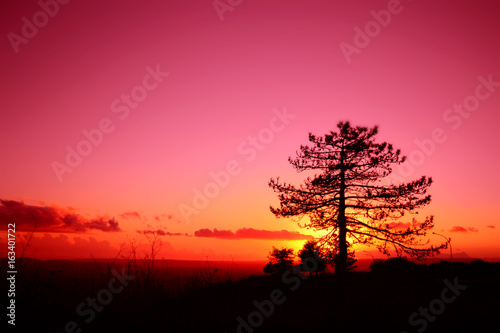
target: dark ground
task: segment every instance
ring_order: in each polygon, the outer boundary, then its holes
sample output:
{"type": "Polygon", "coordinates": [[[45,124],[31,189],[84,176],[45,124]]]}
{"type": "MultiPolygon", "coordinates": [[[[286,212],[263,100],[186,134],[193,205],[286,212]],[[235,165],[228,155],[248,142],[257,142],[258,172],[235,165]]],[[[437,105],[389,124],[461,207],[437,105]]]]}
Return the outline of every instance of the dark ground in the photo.
{"type": "MultiPolygon", "coordinates": [[[[351,272],[341,282],[332,274],[319,274],[311,277],[294,271],[274,276],[253,276],[237,281],[213,282],[211,270],[201,271],[187,280],[181,292],[167,288],[161,272],[148,274],[146,270],[135,270],[136,279],[129,281],[122,277],[127,285],[120,290],[121,282],[109,271],[96,278],[78,276],[58,278],[58,271],[51,271],[48,276],[26,271],[17,276],[16,297],[16,332],[254,332],[493,332],[500,332],[500,264],[477,261],[470,263],[454,263],[452,275],[449,263],[418,265],[398,260],[377,264],[371,272],[351,272]],[[96,300],[92,309],[92,297],[96,300]]],[[[115,270],[121,272],[121,266],[115,270]]]]}

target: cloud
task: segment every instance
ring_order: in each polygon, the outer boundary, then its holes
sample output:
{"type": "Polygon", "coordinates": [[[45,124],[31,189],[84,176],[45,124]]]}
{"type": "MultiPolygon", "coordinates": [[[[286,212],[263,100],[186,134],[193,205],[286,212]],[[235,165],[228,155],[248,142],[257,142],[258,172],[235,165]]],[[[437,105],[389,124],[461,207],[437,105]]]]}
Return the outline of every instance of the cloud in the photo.
{"type": "Polygon", "coordinates": [[[114,218],[107,219],[107,220],[101,217],[102,218],[95,219],[88,222],[87,222],[86,226],[90,229],[96,229],[107,232],[120,231],[120,228],[118,222],[116,222],[114,218]]]}
{"type": "Polygon", "coordinates": [[[230,230],[219,230],[215,228],[213,231],[209,229],[206,228],[195,231],[195,237],[207,237],[227,239],[258,239],[281,240],[308,240],[313,239],[313,236],[302,234],[298,232],[294,231],[283,230],[277,231],[265,230],[261,230],[250,228],[243,228],[239,229],[234,232],[230,230]]]}
{"type": "Polygon", "coordinates": [[[448,231],[453,232],[462,232],[466,233],[467,231],[468,230],[460,226],[454,226],[453,228],[448,231]]]}
{"type": "Polygon", "coordinates": [[[0,199],[0,229],[6,229],[9,223],[16,223],[16,231],[30,231],[64,233],[83,233],[89,230],[100,230],[106,232],[116,232],[121,231],[118,223],[114,218],[100,217],[90,220],[72,212],[68,209],[64,209],[56,207],[26,205],[23,201],[5,200],[0,199]]]}
{"type": "MultiPolygon", "coordinates": [[[[454,250],[453,254],[453,258],[472,258],[465,252],[455,252],[454,250]]],[[[441,253],[435,255],[436,258],[445,258],[449,259],[450,257],[450,255],[448,251],[445,251],[441,253]]]]}
{"type": "Polygon", "coordinates": [[[454,226],[453,228],[448,231],[451,232],[461,232],[465,233],[470,232],[478,232],[478,229],[477,229],[473,227],[469,227],[465,228],[460,226],[454,226]]]}
{"type": "Polygon", "coordinates": [[[418,227],[418,224],[416,224],[409,222],[391,222],[387,224],[387,227],[390,229],[409,229],[407,228],[413,229],[414,227],[418,227]]]}
{"type": "MultiPolygon", "coordinates": [[[[118,258],[125,258],[131,253],[132,249],[130,245],[124,244],[123,248],[115,246],[108,240],[104,238],[109,236],[104,234],[88,236],[83,234],[57,234],[41,233],[35,235],[31,241],[26,253],[26,257],[35,258],[44,260],[49,259],[83,259],[92,257],[99,258],[114,258],[118,255],[118,258]]],[[[189,251],[184,250],[177,252],[169,242],[161,241],[161,250],[158,254],[158,258],[179,256],[185,259],[191,259],[194,257],[189,255],[189,251]]],[[[139,244],[134,249],[138,258],[141,258],[151,251],[150,244],[139,244]]],[[[8,249],[7,244],[7,236],[0,236],[0,257],[6,257],[8,249]]],[[[26,240],[26,235],[21,235],[17,238],[19,249],[26,240]]]]}
{"type": "Polygon", "coordinates": [[[206,237],[223,238],[227,238],[231,239],[232,238],[236,238],[234,233],[232,231],[228,230],[219,230],[215,228],[213,231],[209,229],[205,228],[195,231],[195,237],[206,237]]]}
{"type": "Polygon", "coordinates": [[[487,228],[495,229],[496,227],[492,225],[488,225],[487,228]]]}
{"type": "Polygon", "coordinates": [[[170,220],[174,217],[173,216],[172,214],[166,215],[168,214],[163,214],[159,215],[155,215],[154,218],[157,222],[166,221],[166,220],[170,220]]]}
{"type": "Polygon", "coordinates": [[[152,234],[156,233],[161,236],[186,236],[190,237],[190,235],[186,233],[173,233],[164,231],[164,230],[159,229],[157,230],[137,230],[137,233],[144,234],[152,234]]]}
{"type": "Polygon", "coordinates": [[[297,240],[309,240],[314,238],[313,236],[307,235],[302,234],[296,231],[292,231],[284,230],[279,231],[259,230],[251,228],[244,228],[236,230],[236,234],[237,238],[243,238],[266,239],[274,239],[297,240]]]}
{"type": "MultiPolygon", "coordinates": [[[[46,233],[42,235],[35,235],[31,241],[29,249],[27,251],[27,256],[42,259],[69,259],[88,258],[92,255],[98,258],[114,257],[119,253],[119,249],[111,245],[109,241],[105,240],[100,241],[92,237],[86,238],[77,236],[71,238],[64,234],[58,234],[54,236],[46,233]]],[[[3,254],[2,250],[0,248],[0,254],[3,254]]]]}
{"type": "Polygon", "coordinates": [[[125,212],[120,215],[121,218],[126,219],[136,218],[142,220],[142,219],[139,213],[134,211],[135,212],[125,212]]]}

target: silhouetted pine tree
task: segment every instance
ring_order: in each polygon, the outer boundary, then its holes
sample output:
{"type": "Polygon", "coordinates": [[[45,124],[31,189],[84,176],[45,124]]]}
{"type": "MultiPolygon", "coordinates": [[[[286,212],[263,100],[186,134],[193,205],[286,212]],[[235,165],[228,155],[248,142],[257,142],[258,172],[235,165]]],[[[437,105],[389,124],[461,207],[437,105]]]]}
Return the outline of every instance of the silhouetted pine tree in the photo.
{"type": "Polygon", "coordinates": [[[347,270],[348,250],[354,243],[376,245],[382,253],[388,254],[389,248],[395,249],[398,254],[405,253],[417,257],[428,256],[446,247],[446,243],[436,247],[423,244],[417,239],[434,226],[433,216],[429,216],[422,222],[413,221],[404,223],[393,223],[408,213],[430,203],[431,197],[425,193],[433,180],[424,176],[411,182],[399,184],[385,183],[381,181],[392,173],[392,165],[403,163],[406,158],[388,142],[377,143],[373,140],[378,132],[378,128],[352,127],[349,122],[338,122],[338,131],[319,137],[309,133],[310,146],[301,146],[296,158],[288,160],[298,172],[309,170],[320,172],[312,177],[307,177],[299,187],[286,183],[280,183],[279,178],[269,180],[269,185],[278,195],[280,202],[280,208],[271,207],[271,211],[278,217],[310,217],[303,227],[328,231],[327,235],[321,238],[321,242],[334,246],[338,252],[335,259],[336,272],[342,273],[347,270]]]}

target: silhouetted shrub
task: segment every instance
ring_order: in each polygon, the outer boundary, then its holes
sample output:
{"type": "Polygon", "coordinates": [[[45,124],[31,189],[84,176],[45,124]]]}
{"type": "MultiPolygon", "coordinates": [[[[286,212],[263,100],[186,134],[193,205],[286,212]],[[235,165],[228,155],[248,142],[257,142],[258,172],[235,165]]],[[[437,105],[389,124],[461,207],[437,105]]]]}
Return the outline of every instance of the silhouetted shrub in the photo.
{"type": "Polygon", "coordinates": [[[370,271],[373,273],[385,273],[411,275],[423,273],[426,271],[426,265],[420,265],[410,261],[403,257],[396,257],[385,260],[377,259],[373,261],[370,265],[370,271]]]}
{"type": "Polygon", "coordinates": [[[278,249],[273,246],[272,250],[268,256],[269,262],[265,266],[263,272],[269,274],[278,274],[283,272],[287,270],[291,270],[293,266],[293,260],[294,256],[293,253],[293,249],[289,248],[284,248],[278,249]]]}

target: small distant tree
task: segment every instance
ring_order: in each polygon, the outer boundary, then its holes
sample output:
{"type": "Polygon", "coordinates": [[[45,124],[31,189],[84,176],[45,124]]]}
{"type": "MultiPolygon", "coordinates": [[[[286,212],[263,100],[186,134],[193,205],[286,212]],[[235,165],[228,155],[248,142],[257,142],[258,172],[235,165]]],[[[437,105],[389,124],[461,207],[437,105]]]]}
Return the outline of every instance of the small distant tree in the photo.
{"type": "Polygon", "coordinates": [[[301,270],[310,272],[311,274],[325,271],[328,263],[321,249],[314,240],[310,240],[305,243],[303,247],[298,253],[299,261],[301,265],[301,270]],[[313,269],[313,271],[309,270],[313,269]]]}
{"type": "Polygon", "coordinates": [[[285,247],[279,249],[273,246],[271,251],[268,256],[269,262],[265,265],[264,269],[264,273],[271,274],[275,274],[284,272],[287,270],[291,270],[293,266],[293,260],[294,258],[293,249],[289,248],[283,248],[285,247]]]}

